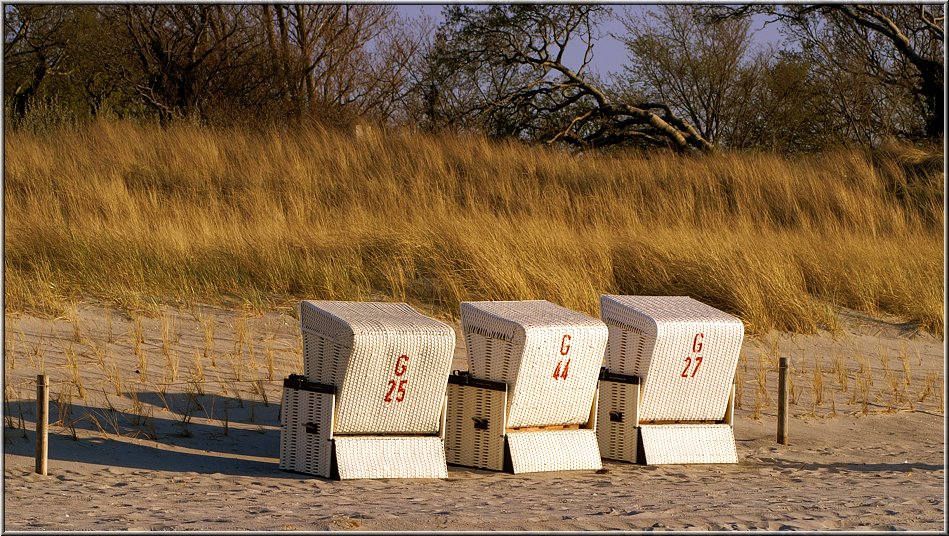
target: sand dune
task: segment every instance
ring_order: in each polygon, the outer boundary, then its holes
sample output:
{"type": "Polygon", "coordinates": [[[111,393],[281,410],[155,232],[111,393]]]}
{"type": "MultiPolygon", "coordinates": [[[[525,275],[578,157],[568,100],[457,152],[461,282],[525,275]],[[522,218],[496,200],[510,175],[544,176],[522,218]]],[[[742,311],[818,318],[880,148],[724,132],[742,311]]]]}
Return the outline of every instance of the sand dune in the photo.
{"type": "MultiPolygon", "coordinates": [[[[606,461],[602,472],[561,472],[515,475],[450,466],[448,480],[387,480],[335,481],[279,471],[279,404],[282,378],[303,368],[295,319],[281,312],[250,313],[206,307],[185,310],[163,309],[156,316],[131,318],[106,308],[85,304],[64,318],[46,319],[28,315],[6,315],[4,329],[4,531],[121,530],[533,530],[945,530],[944,343],[901,323],[842,312],[843,333],[802,336],[775,333],[746,338],[739,367],[741,394],[734,424],[740,462],[735,465],[644,466],[606,461]],[[44,369],[51,379],[49,476],[34,475],[35,375],[44,369]],[[776,356],[790,356],[795,367],[790,446],[775,444],[776,356]]],[[[459,336],[454,369],[468,368],[459,336]]]]}

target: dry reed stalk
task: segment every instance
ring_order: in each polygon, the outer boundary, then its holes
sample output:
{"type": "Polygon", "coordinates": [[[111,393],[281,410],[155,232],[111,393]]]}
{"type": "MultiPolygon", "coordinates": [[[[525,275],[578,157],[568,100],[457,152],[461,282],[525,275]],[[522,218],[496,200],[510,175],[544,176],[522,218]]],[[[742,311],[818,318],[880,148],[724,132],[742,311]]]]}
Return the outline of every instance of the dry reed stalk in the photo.
{"type": "Polygon", "coordinates": [[[877,393],[876,400],[880,402],[884,402],[885,395],[890,394],[889,398],[885,401],[888,410],[892,411],[896,409],[899,403],[898,381],[890,367],[890,356],[888,350],[881,345],[880,348],[880,362],[883,375],[884,384],[888,389],[882,389],[877,393]]]}
{"type": "Polygon", "coordinates": [[[812,384],[813,402],[814,406],[821,406],[823,402],[824,391],[823,376],[824,372],[823,369],[822,356],[815,355],[814,360],[814,366],[812,384]]]}
{"type": "Polygon", "coordinates": [[[233,354],[241,356],[247,333],[246,319],[242,316],[238,316],[234,321],[233,325],[234,337],[234,345],[233,354]]]}
{"type": "Polygon", "coordinates": [[[123,376],[116,363],[112,363],[111,365],[107,366],[105,370],[106,376],[115,390],[116,396],[121,396],[123,389],[123,376]]]}
{"type": "Polygon", "coordinates": [[[132,421],[132,425],[139,426],[146,424],[151,417],[151,409],[141,402],[138,390],[132,385],[127,385],[127,394],[130,400],[131,404],[130,412],[133,417],[132,421]]]}
{"type": "Polygon", "coordinates": [[[102,435],[109,435],[109,432],[103,427],[98,418],[94,412],[88,412],[84,417],[85,419],[90,421],[102,435]]]}
{"type": "Polygon", "coordinates": [[[59,425],[70,430],[73,441],[78,439],[75,427],[75,420],[72,414],[73,410],[72,397],[72,384],[63,382],[56,398],[56,404],[58,412],[58,419],[55,425],[59,425]]]}
{"type": "Polygon", "coordinates": [[[866,415],[869,411],[869,404],[871,380],[866,374],[857,377],[857,388],[860,393],[860,397],[862,408],[862,413],[866,415]]]}
{"type": "Polygon", "coordinates": [[[79,369],[78,358],[74,351],[71,343],[64,351],[66,361],[66,365],[69,371],[72,384],[76,386],[80,398],[85,400],[85,390],[83,386],[81,373],[79,369]]]}
{"type": "Polygon", "coordinates": [[[203,360],[201,353],[197,352],[193,352],[193,362],[191,372],[192,378],[197,381],[203,384],[205,380],[203,360]]]}
{"type": "Polygon", "coordinates": [[[857,354],[858,366],[858,374],[864,377],[866,382],[868,386],[873,386],[873,375],[872,370],[869,364],[869,360],[867,356],[863,353],[857,354]]]}
{"type": "Polygon", "coordinates": [[[760,388],[755,390],[754,399],[754,405],[751,417],[754,420],[760,420],[761,416],[761,412],[763,403],[763,396],[760,388]]]}
{"type": "Polygon", "coordinates": [[[938,374],[933,371],[927,373],[923,381],[923,385],[917,395],[917,402],[923,403],[930,396],[936,394],[936,385],[938,381],[938,374]]]}
{"type": "Polygon", "coordinates": [[[205,394],[203,381],[199,380],[193,374],[187,384],[200,396],[204,396],[205,394]]]}
{"type": "Polygon", "coordinates": [[[227,436],[229,435],[229,425],[228,406],[226,400],[223,406],[223,425],[224,435],[227,436]]]}
{"type": "Polygon", "coordinates": [[[789,365],[788,376],[789,405],[798,405],[800,393],[797,383],[796,374],[804,375],[805,371],[803,366],[799,372],[793,365],[789,365]]]}
{"type": "Polygon", "coordinates": [[[938,403],[936,411],[939,413],[944,413],[944,388],[940,388],[936,390],[937,398],[938,403]]]}
{"type": "Polygon", "coordinates": [[[252,334],[249,327],[247,329],[247,339],[246,344],[248,353],[250,357],[249,362],[249,366],[252,371],[256,374],[258,367],[256,352],[252,334]]]}
{"type": "Polygon", "coordinates": [[[4,420],[6,428],[15,429],[16,427],[13,418],[13,413],[10,407],[10,403],[13,398],[12,394],[13,392],[13,386],[6,377],[4,380],[3,409],[4,420]]]}
{"type": "Polygon", "coordinates": [[[71,304],[66,309],[65,315],[71,326],[72,330],[72,341],[77,343],[81,341],[81,324],[78,309],[75,304],[71,304]]]}
{"type": "Polygon", "coordinates": [[[179,366],[179,359],[177,351],[171,351],[166,354],[166,368],[170,373],[170,383],[176,382],[178,378],[179,366]]]}
{"type": "Polygon", "coordinates": [[[165,315],[161,315],[161,327],[162,349],[163,354],[168,361],[170,359],[171,347],[175,340],[176,336],[175,332],[174,319],[169,320],[165,315]]]}
{"type": "Polygon", "coordinates": [[[903,383],[904,388],[908,388],[912,384],[910,358],[906,342],[901,342],[899,355],[901,364],[902,365],[903,383]]]}
{"type": "Polygon", "coordinates": [[[768,369],[765,355],[760,353],[758,361],[756,373],[756,383],[757,387],[756,392],[756,406],[760,403],[764,407],[768,407],[770,403],[770,396],[768,392],[767,381],[767,375],[768,369]]]}
{"type": "Polygon", "coordinates": [[[273,381],[275,374],[275,359],[273,345],[273,336],[271,335],[269,339],[265,348],[265,352],[267,367],[267,377],[268,381],[273,381]]]}
{"type": "Polygon", "coordinates": [[[230,361],[232,370],[234,374],[234,378],[239,382],[243,381],[243,377],[244,365],[242,357],[239,353],[231,353],[230,356],[230,361]]]}
{"type": "Polygon", "coordinates": [[[859,387],[859,380],[861,376],[856,376],[854,381],[855,383],[854,388],[850,392],[850,397],[848,401],[848,405],[854,405],[857,403],[859,387]]]}
{"type": "Polygon", "coordinates": [[[106,358],[109,357],[109,350],[107,346],[98,344],[93,340],[87,338],[86,343],[87,347],[91,350],[96,362],[104,372],[106,368],[106,358]]]}
{"type": "Polygon", "coordinates": [[[269,407],[269,402],[265,387],[262,380],[257,380],[253,382],[254,393],[260,396],[263,403],[264,403],[265,407],[269,407]]]}
{"type": "Polygon", "coordinates": [[[37,340],[33,345],[28,355],[29,357],[29,362],[30,366],[42,372],[45,372],[45,360],[46,350],[42,340],[37,340]]]}
{"type": "Polygon", "coordinates": [[[849,387],[849,376],[848,371],[841,354],[834,352],[833,355],[832,368],[832,372],[835,376],[842,392],[847,394],[849,387]]]}
{"type": "Polygon", "coordinates": [[[144,358],[144,352],[142,346],[144,339],[143,329],[141,317],[136,316],[133,321],[130,327],[130,337],[133,347],[133,353],[139,358],[139,369],[144,377],[146,364],[144,358]]]}
{"type": "Polygon", "coordinates": [[[23,404],[19,394],[19,389],[17,388],[15,392],[15,398],[21,402],[17,404],[18,410],[18,421],[19,427],[22,431],[22,437],[26,440],[27,435],[24,417],[23,410],[23,404]]]}
{"type": "Polygon", "coordinates": [[[148,359],[145,351],[143,347],[139,346],[136,351],[137,363],[137,371],[139,374],[139,381],[143,383],[148,381],[148,359]]]}
{"type": "Polygon", "coordinates": [[[113,322],[113,316],[111,311],[107,311],[106,318],[107,322],[106,331],[106,343],[114,343],[113,322]]]}
{"type": "Polygon", "coordinates": [[[905,385],[895,374],[891,374],[887,379],[890,395],[890,400],[889,407],[894,410],[898,409],[904,400],[905,385]]]}
{"type": "Polygon", "coordinates": [[[16,337],[18,321],[14,318],[10,318],[4,323],[7,323],[4,330],[4,356],[9,365],[10,370],[15,369],[16,363],[16,337]]]}
{"type": "Polygon", "coordinates": [[[880,343],[879,350],[879,358],[882,372],[883,370],[884,380],[891,374],[889,350],[880,343]]]}
{"type": "Polygon", "coordinates": [[[177,352],[172,349],[172,345],[178,342],[179,337],[175,328],[175,320],[173,316],[169,321],[168,317],[163,314],[161,317],[161,326],[162,352],[164,356],[166,369],[170,374],[170,383],[176,382],[178,378],[179,364],[179,358],[177,352]]]}
{"type": "Polygon", "coordinates": [[[215,318],[212,316],[206,316],[200,313],[199,320],[202,327],[203,339],[203,358],[210,358],[212,367],[217,367],[214,358],[214,328],[215,318]]]}
{"type": "MultiPolygon", "coordinates": [[[[104,411],[104,415],[108,423],[111,424],[115,435],[121,436],[122,434],[120,418],[120,414],[113,405],[107,393],[104,393],[107,408],[104,411]]],[[[119,392],[117,396],[122,396],[119,392]]]]}

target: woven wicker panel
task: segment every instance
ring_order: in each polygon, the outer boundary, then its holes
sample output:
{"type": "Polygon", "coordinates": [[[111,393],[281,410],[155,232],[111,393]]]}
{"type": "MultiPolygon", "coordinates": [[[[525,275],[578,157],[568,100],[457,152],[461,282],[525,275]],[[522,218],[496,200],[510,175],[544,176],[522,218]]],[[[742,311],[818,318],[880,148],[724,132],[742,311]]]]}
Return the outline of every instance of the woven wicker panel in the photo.
{"type": "Polygon", "coordinates": [[[357,434],[402,433],[437,433],[440,427],[441,409],[454,350],[455,331],[449,326],[425,316],[402,303],[306,301],[301,303],[301,327],[304,336],[305,368],[308,380],[336,385],[338,389],[336,404],[335,432],[357,434]]]}
{"type": "Polygon", "coordinates": [[[280,469],[316,475],[330,478],[331,465],[334,395],[285,387],[283,391],[281,413],[280,461],[279,465],[280,469]]]}
{"type": "Polygon", "coordinates": [[[503,469],[506,398],[506,390],[488,389],[474,386],[448,383],[448,401],[445,434],[445,446],[447,463],[499,471],[503,469]]]}
{"type": "Polygon", "coordinates": [[[461,320],[469,352],[469,367],[474,376],[507,383],[509,390],[507,424],[508,428],[586,423],[589,417],[597,380],[605,349],[608,330],[601,321],[543,300],[498,302],[465,302],[461,304],[461,320]]]}
{"type": "Polygon", "coordinates": [[[611,332],[606,357],[607,367],[614,372],[638,375],[641,379],[642,398],[639,413],[640,421],[667,420],[695,421],[700,420],[721,420],[724,416],[744,333],[743,324],[737,318],[688,297],[624,296],[603,295],[601,299],[601,315],[611,332]]]}
{"type": "Polygon", "coordinates": [[[637,401],[639,394],[639,384],[625,383],[600,380],[599,385],[599,400],[597,426],[596,430],[599,448],[603,458],[608,459],[632,462],[636,462],[637,436],[637,401]]]}
{"type": "Polygon", "coordinates": [[[579,429],[577,430],[551,430],[508,432],[507,437],[508,445],[511,455],[512,467],[514,474],[533,472],[575,470],[598,470],[602,468],[602,464],[595,431],[590,429],[579,429]]]}
{"type": "Polygon", "coordinates": [[[524,326],[506,317],[508,305],[514,302],[462,302],[460,306],[460,316],[468,357],[469,372],[475,377],[512,384],[515,380],[520,358],[523,352],[525,337],[524,326]]]}
{"type": "Polygon", "coordinates": [[[658,425],[641,425],[640,430],[647,465],[668,464],[731,463],[737,463],[737,453],[732,426],[725,424],[662,424],[658,425]]]}
{"type": "Polygon", "coordinates": [[[300,432],[296,425],[299,421],[297,408],[298,402],[297,389],[284,388],[282,392],[281,408],[280,413],[280,456],[279,467],[283,470],[292,470],[291,467],[297,464],[297,456],[300,432]]]}
{"type": "Polygon", "coordinates": [[[340,480],[367,478],[447,478],[447,468],[443,443],[438,436],[411,436],[407,437],[389,436],[350,436],[334,438],[340,480]]]}

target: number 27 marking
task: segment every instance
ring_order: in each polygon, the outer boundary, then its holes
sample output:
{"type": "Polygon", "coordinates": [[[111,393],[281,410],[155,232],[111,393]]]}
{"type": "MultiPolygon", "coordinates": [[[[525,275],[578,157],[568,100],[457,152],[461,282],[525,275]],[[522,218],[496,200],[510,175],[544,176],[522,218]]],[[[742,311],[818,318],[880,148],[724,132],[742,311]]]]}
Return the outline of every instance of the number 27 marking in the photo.
{"type": "Polygon", "coordinates": [[[687,374],[692,363],[692,357],[685,357],[686,364],[686,368],[681,372],[681,377],[694,377],[698,369],[702,362],[703,357],[699,356],[695,356],[695,366],[692,370],[691,375],[687,374]]]}

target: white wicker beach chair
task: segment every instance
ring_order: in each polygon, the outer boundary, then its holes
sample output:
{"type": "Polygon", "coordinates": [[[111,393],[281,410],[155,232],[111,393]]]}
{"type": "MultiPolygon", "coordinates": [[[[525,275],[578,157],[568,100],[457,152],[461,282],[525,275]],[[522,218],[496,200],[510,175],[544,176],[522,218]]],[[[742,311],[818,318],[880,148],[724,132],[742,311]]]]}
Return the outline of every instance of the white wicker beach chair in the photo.
{"type": "Polygon", "coordinates": [[[447,474],[443,443],[446,385],[454,350],[455,333],[450,326],[422,315],[404,303],[304,301],[299,308],[304,350],[305,383],[297,380],[285,382],[281,467],[326,477],[353,478],[446,478],[447,474]]]}
{"type": "Polygon", "coordinates": [[[601,378],[598,439],[604,458],[651,464],[680,463],[737,463],[737,458],[732,427],[734,387],[733,383],[744,331],[742,321],[719,310],[688,297],[603,295],[601,299],[601,317],[610,330],[605,362],[608,372],[601,378]]]}
{"type": "Polygon", "coordinates": [[[601,321],[546,301],[529,301],[465,302],[461,304],[461,319],[469,360],[470,375],[453,375],[449,381],[446,433],[446,455],[450,463],[499,470],[508,469],[516,473],[543,471],[602,468],[595,435],[597,380],[606,344],[607,328],[601,321]],[[505,446],[509,455],[510,466],[505,461],[505,446]]]}

